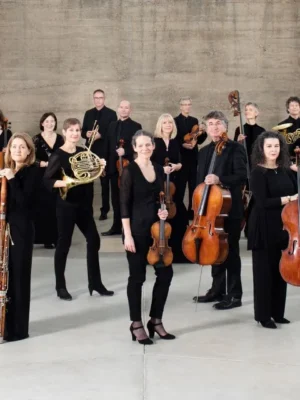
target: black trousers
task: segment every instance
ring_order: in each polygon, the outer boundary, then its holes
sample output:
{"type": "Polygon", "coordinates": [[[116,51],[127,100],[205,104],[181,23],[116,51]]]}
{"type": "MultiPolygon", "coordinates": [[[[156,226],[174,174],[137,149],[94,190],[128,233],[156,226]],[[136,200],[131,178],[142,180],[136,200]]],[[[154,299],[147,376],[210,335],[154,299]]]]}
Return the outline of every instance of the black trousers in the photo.
{"type": "Polygon", "coordinates": [[[110,181],[111,191],[111,198],[114,215],[113,216],[113,227],[116,229],[121,229],[122,225],[121,221],[120,208],[120,193],[118,183],[118,173],[115,174],[108,177],[110,181]]]}
{"type": "Polygon", "coordinates": [[[102,177],[100,177],[101,188],[102,206],[100,209],[101,214],[106,214],[108,213],[110,209],[109,196],[109,178],[106,176],[102,177]]]}
{"type": "Polygon", "coordinates": [[[253,270],[254,292],[254,316],[256,321],[265,321],[271,318],[280,319],[284,317],[286,299],[287,285],[281,276],[279,268],[279,264],[281,256],[281,249],[274,246],[272,249],[252,250],[253,270]]]}
{"type": "MultiPolygon", "coordinates": [[[[136,253],[126,252],[129,265],[129,276],[127,290],[130,314],[130,319],[133,321],[141,321],[142,319],[141,303],[142,293],[142,286],[146,279],[147,253],[149,249],[150,241],[148,237],[140,236],[135,236],[134,239],[136,249],[136,253]]],[[[160,319],[162,318],[163,313],[173,275],[173,269],[171,265],[170,267],[155,268],[156,280],[153,289],[150,313],[150,317],[160,319]]]]}
{"type": "Polygon", "coordinates": [[[239,243],[241,231],[241,219],[232,219],[226,218],[224,225],[224,229],[228,234],[228,241],[229,251],[228,256],[224,263],[219,265],[212,265],[212,279],[213,277],[212,289],[215,293],[222,294],[226,294],[226,271],[227,273],[227,293],[229,297],[242,298],[241,268],[241,265],[239,243]]]}
{"type": "Polygon", "coordinates": [[[189,200],[188,211],[192,210],[192,198],[196,185],[197,163],[197,159],[193,160],[182,160],[182,167],[178,174],[176,184],[176,193],[179,200],[183,202],[184,197],[187,183],[188,184],[189,196],[189,200]]]}
{"type": "Polygon", "coordinates": [[[92,209],[88,211],[79,207],[64,213],[57,211],[58,240],[54,257],[55,267],[56,289],[66,288],[65,271],[67,258],[71,244],[74,228],[76,224],[86,239],[87,247],[87,263],[88,281],[89,287],[96,289],[101,285],[101,280],[99,259],[100,239],[92,213],[92,209]]]}

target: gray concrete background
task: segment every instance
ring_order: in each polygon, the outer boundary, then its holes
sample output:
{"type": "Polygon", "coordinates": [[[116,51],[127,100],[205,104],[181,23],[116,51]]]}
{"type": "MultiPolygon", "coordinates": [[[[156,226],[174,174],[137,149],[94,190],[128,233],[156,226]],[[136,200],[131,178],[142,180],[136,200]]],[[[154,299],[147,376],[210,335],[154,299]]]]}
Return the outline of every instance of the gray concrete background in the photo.
{"type": "Polygon", "coordinates": [[[82,119],[85,110],[92,107],[92,91],[96,88],[103,88],[107,94],[107,105],[115,109],[120,99],[127,98],[133,103],[133,118],[142,123],[144,128],[153,130],[158,116],[163,112],[178,113],[178,99],[185,94],[193,97],[193,115],[201,117],[211,109],[222,109],[230,118],[230,135],[239,121],[231,116],[227,95],[230,90],[240,89],[242,103],[255,100],[261,108],[260,124],[268,129],[286,116],[284,104],[289,95],[299,95],[299,79],[300,11],[299,0],[173,0],[164,1],[152,0],[50,0],[0,0],[0,106],[13,124],[13,130],[24,130],[34,134],[38,132],[38,120],[44,112],[53,110],[59,118],[59,128],[66,117],[74,116],[82,119]]]}

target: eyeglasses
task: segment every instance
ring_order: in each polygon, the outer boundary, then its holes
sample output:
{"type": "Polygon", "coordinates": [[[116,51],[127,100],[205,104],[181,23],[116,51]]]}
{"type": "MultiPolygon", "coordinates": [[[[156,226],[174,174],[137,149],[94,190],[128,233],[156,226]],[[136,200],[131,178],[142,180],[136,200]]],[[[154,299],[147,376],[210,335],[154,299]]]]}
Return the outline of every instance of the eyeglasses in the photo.
{"type": "Polygon", "coordinates": [[[94,97],[94,100],[99,100],[104,99],[103,95],[102,97],[94,97]]]}

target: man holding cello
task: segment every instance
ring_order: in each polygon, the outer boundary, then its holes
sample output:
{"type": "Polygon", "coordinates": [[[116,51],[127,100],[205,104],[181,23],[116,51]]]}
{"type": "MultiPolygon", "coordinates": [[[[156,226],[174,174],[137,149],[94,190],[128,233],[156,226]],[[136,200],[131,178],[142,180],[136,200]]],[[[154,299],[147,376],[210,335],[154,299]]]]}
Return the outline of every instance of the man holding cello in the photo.
{"type": "Polygon", "coordinates": [[[231,140],[227,141],[226,145],[221,154],[217,156],[215,166],[213,173],[208,174],[209,165],[215,150],[215,145],[227,131],[228,127],[228,120],[222,112],[218,111],[212,111],[203,118],[206,124],[206,132],[212,140],[210,144],[199,150],[198,157],[197,184],[204,183],[207,185],[220,185],[230,190],[232,201],[232,206],[228,218],[225,219],[224,227],[225,231],[228,235],[228,244],[229,250],[227,259],[222,264],[216,265],[212,265],[212,276],[213,280],[211,289],[209,289],[205,296],[194,297],[194,301],[201,302],[206,302],[221,301],[214,305],[214,309],[224,310],[242,306],[241,261],[239,247],[240,232],[244,209],[242,198],[242,188],[245,184],[247,179],[247,164],[245,151],[242,145],[231,140]]]}

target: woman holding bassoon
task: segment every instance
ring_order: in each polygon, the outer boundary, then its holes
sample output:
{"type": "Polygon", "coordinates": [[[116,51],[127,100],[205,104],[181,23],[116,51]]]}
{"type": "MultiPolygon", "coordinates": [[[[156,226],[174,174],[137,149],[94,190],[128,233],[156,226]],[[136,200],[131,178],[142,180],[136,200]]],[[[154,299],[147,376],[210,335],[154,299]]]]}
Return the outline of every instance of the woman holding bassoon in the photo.
{"type": "Polygon", "coordinates": [[[4,339],[8,341],[15,341],[27,338],[29,334],[30,291],[31,277],[32,254],[34,239],[34,225],[33,218],[38,190],[41,182],[38,168],[34,165],[35,157],[35,150],[32,140],[28,134],[24,133],[15,133],[8,142],[7,150],[5,156],[5,162],[6,168],[0,170],[1,184],[1,213],[3,218],[5,210],[4,200],[7,199],[7,223],[9,224],[10,234],[6,234],[6,239],[1,231],[1,243],[2,267],[7,261],[6,256],[10,235],[12,244],[9,250],[8,270],[9,274],[7,298],[8,298],[5,328],[4,339]],[[7,187],[7,196],[4,194],[7,187]]]}

